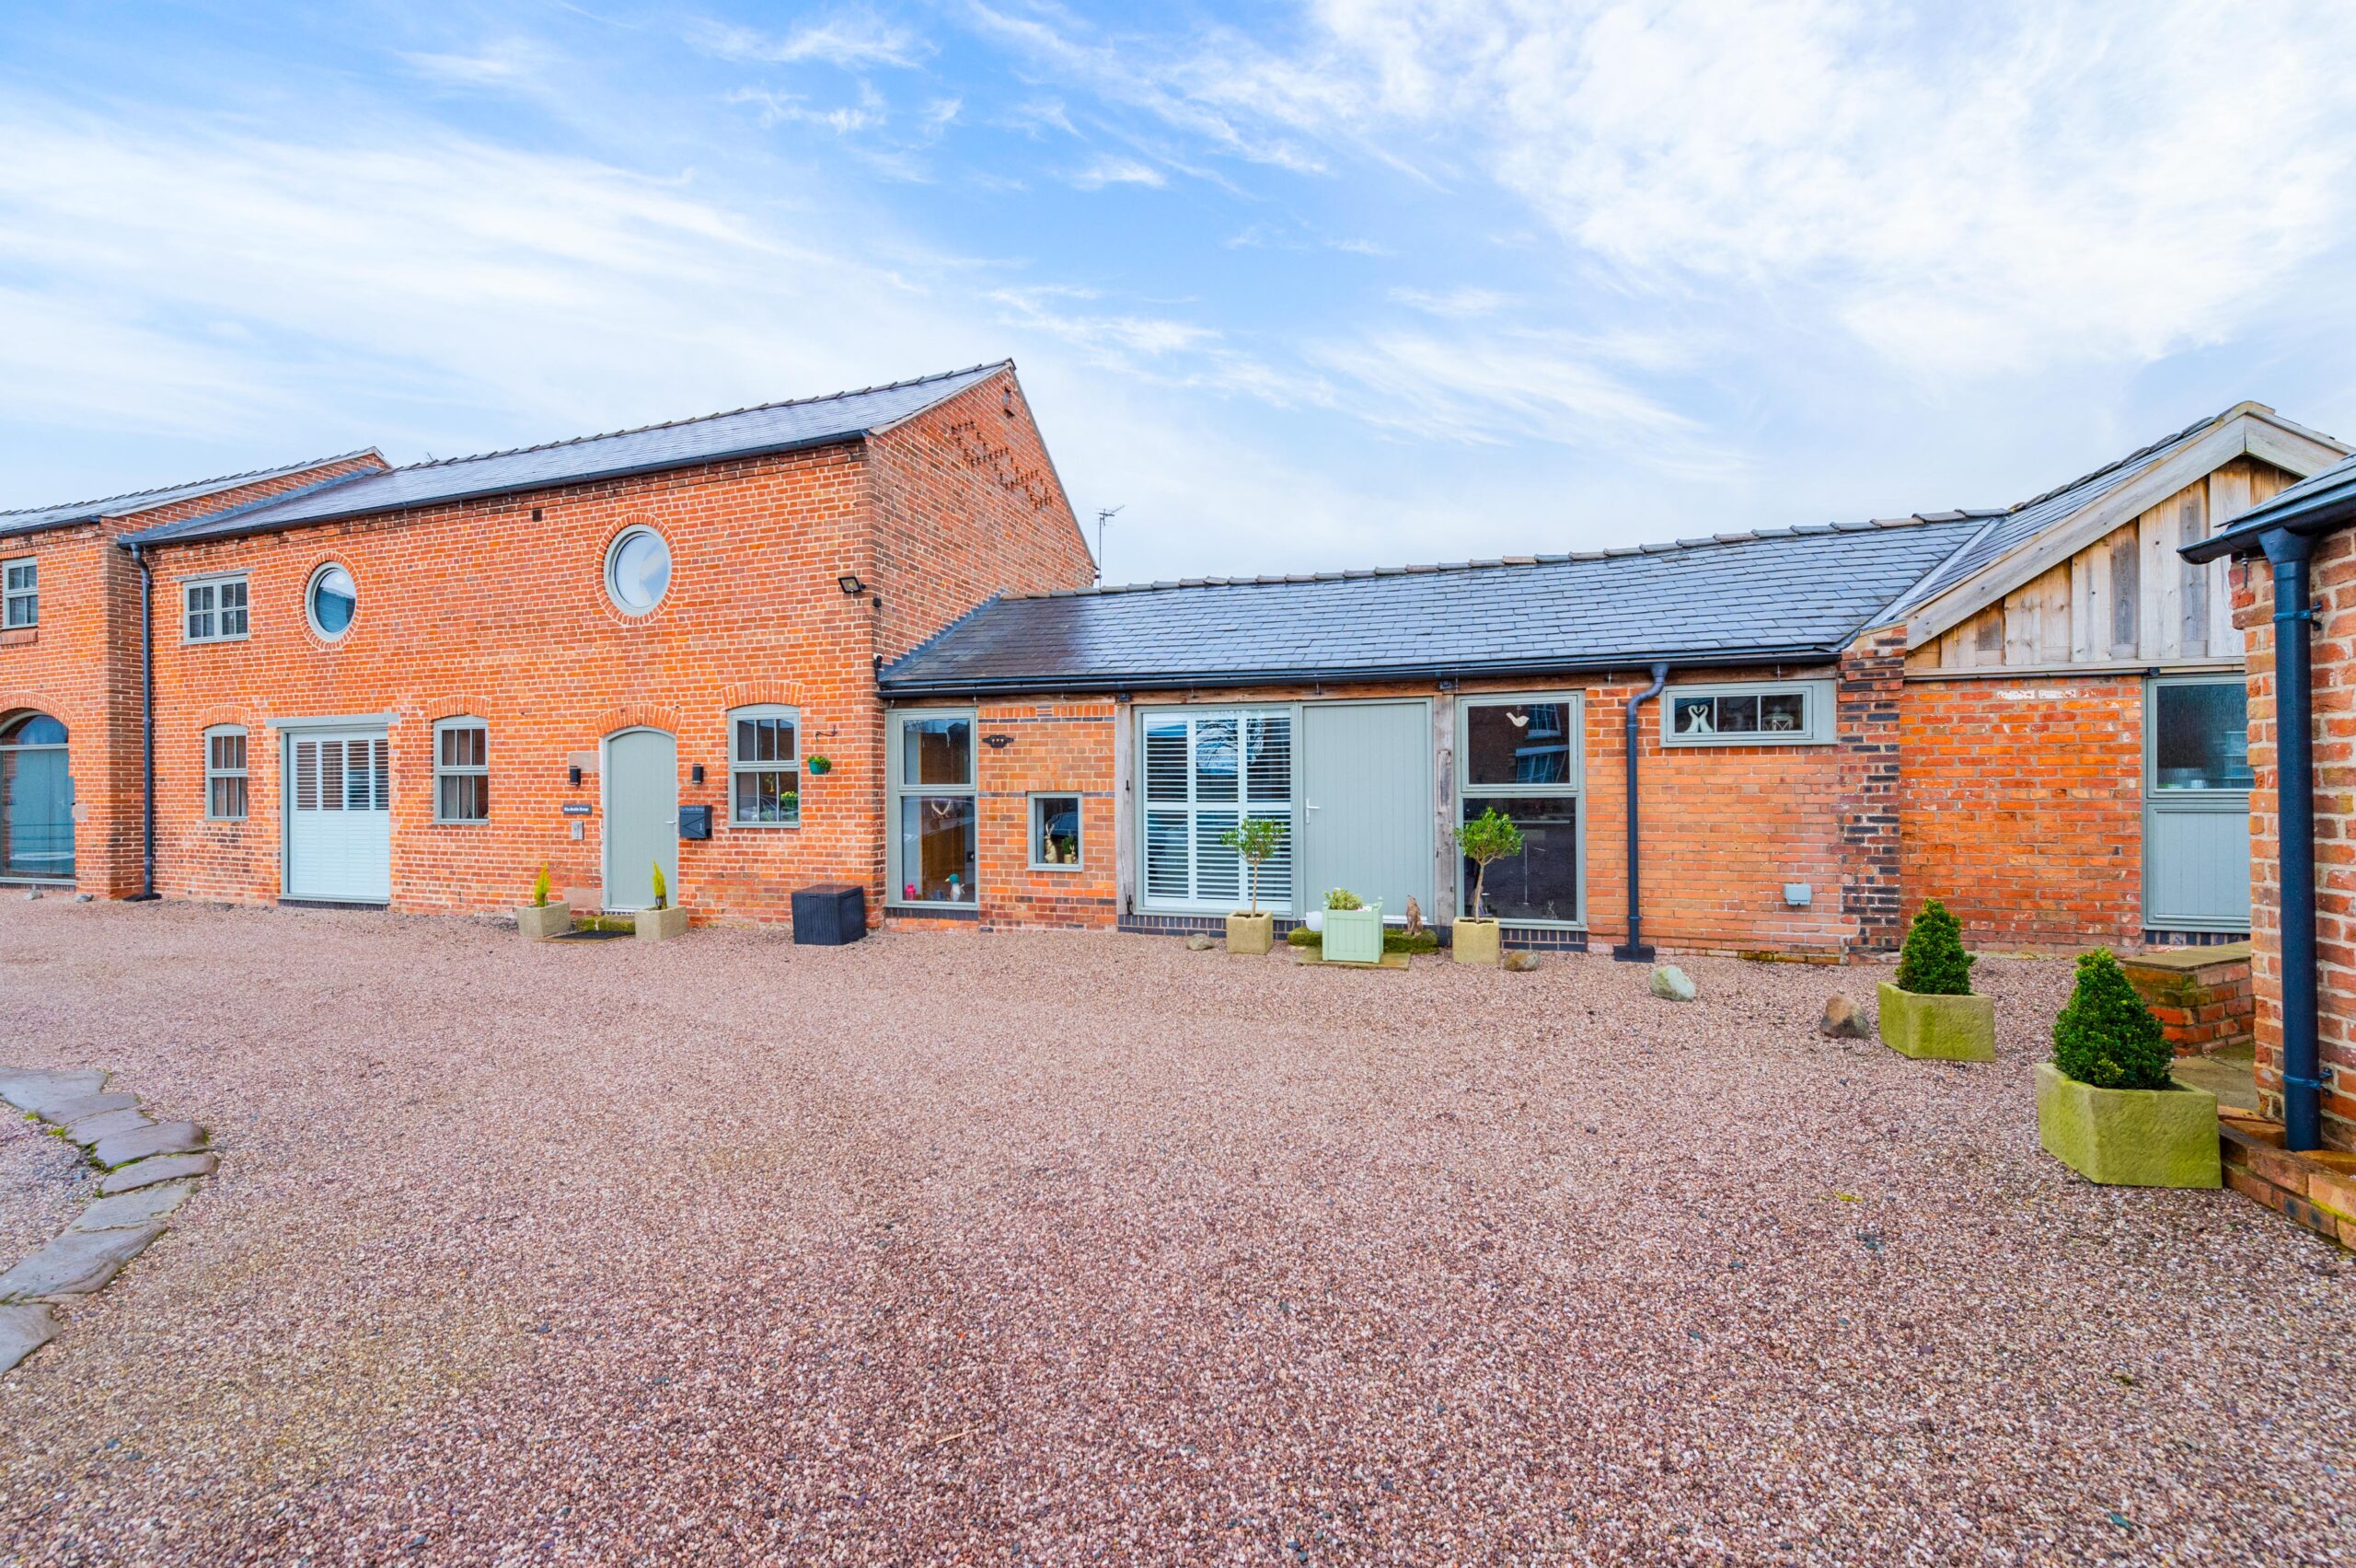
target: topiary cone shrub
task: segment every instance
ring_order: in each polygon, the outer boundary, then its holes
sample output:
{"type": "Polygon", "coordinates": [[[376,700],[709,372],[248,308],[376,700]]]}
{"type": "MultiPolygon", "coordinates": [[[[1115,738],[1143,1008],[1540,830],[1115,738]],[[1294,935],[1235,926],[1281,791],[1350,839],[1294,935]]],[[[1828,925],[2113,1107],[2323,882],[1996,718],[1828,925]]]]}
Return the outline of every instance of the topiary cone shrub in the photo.
{"type": "Polygon", "coordinates": [[[1974,962],[1961,943],[1959,923],[1939,900],[1928,898],[1910,926],[1903,946],[1894,984],[1900,989],[1919,995],[1962,996],[1970,994],[1969,971],[1974,962]]]}
{"type": "Polygon", "coordinates": [[[2162,1090],[2170,1088],[2174,1053],[2158,1020],[2134,989],[2112,952],[2098,949],[2077,959],[2073,992],[2055,1021],[2053,1063],[2073,1080],[2103,1089],[2162,1090]]]}
{"type": "Polygon", "coordinates": [[[1962,948],[1958,921],[1938,900],[1927,899],[1909,928],[1894,982],[1883,982],[1878,988],[1878,1027],[1882,1042],[1908,1057],[1966,1061],[1993,1060],[1993,999],[1971,993],[1969,977],[1973,960],[1962,948]]]}

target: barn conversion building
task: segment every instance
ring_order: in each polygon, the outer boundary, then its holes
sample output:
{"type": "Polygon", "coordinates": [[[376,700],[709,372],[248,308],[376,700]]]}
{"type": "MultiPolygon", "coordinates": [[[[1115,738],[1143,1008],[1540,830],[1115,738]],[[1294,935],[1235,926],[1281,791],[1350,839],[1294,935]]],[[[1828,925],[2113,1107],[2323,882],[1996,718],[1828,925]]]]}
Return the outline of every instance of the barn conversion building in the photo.
{"type": "Polygon", "coordinates": [[[1467,893],[1449,829],[1493,806],[1522,824],[1529,848],[1488,881],[1515,942],[1761,951],[1833,958],[1888,948],[1922,895],[1948,897],[1981,940],[2027,947],[2218,940],[2247,930],[2247,771],[2228,565],[2189,566],[2175,554],[2347,449],[2246,403],[2017,507],[1738,533],[1644,548],[1294,578],[1092,588],[1093,564],[1011,363],[519,451],[392,468],[373,452],[87,507],[0,515],[38,596],[0,635],[0,877],[98,894],[491,912],[514,904],[543,863],[579,906],[643,908],[655,866],[697,918],[786,919],[794,888],[828,880],[864,885],[874,917],[903,923],[1193,929],[1241,899],[1244,870],[1219,836],[1247,813],[1285,825],[1261,898],[1289,920],[1334,885],[1448,926],[1467,893]]]}

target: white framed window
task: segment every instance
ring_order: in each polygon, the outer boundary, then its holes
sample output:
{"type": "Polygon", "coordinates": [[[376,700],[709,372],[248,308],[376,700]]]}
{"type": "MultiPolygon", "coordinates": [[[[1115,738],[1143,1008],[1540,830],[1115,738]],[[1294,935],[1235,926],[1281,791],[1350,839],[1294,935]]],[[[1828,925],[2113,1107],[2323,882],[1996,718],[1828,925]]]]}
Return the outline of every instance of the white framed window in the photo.
{"type": "Polygon", "coordinates": [[[1161,709],[1139,710],[1143,902],[1155,908],[1226,913],[1242,906],[1248,875],[1242,858],[1221,841],[1246,816],[1274,820],[1283,828],[1277,848],[1259,868],[1260,903],[1284,912],[1294,903],[1294,716],[1291,709],[1161,709]]]}
{"type": "Polygon", "coordinates": [[[435,822],[445,824],[471,824],[489,821],[487,723],[473,717],[455,717],[437,721],[433,728],[435,822]]]}
{"type": "Polygon", "coordinates": [[[765,705],[732,709],[728,715],[730,736],[730,823],[734,826],[783,827],[799,826],[799,780],[798,711],[785,706],[765,705]]]}
{"type": "Polygon", "coordinates": [[[888,836],[889,903],[970,908],[977,906],[977,855],[976,716],[972,710],[910,709],[892,713],[888,759],[893,819],[888,836]]]}
{"type": "Polygon", "coordinates": [[[332,560],[318,567],[307,582],[305,595],[306,614],[314,631],[324,640],[333,641],[346,634],[357,613],[356,582],[347,568],[332,560]]]}
{"type": "Polygon", "coordinates": [[[39,624],[38,560],[28,558],[0,563],[0,578],[5,578],[5,626],[8,628],[31,628],[39,624]]]}
{"type": "Polygon", "coordinates": [[[1459,821],[1471,823],[1494,809],[1514,823],[1523,836],[1522,853],[1492,864],[1484,878],[1472,862],[1460,857],[1458,910],[1470,917],[1477,882],[1483,896],[1482,915],[1509,921],[1569,926],[1585,922],[1583,700],[1576,691],[1521,695],[1461,697],[1458,702],[1459,821]]]}
{"type": "Polygon", "coordinates": [[[242,821],[248,815],[248,733],[242,726],[222,725],[203,731],[206,820],[214,821],[242,821]]]}
{"type": "Polygon", "coordinates": [[[608,594],[617,607],[631,617],[647,615],[658,606],[667,593],[673,562],[666,540],[651,527],[634,525],[618,535],[607,550],[604,575],[608,594]]]}
{"type": "Polygon", "coordinates": [[[1033,793],[1029,799],[1030,868],[1034,870],[1062,871],[1080,870],[1082,867],[1082,801],[1077,793],[1033,793]]]}
{"type": "Polygon", "coordinates": [[[1834,681],[1825,680],[1669,686],[1661,704],[1661,744],[1666,746],[1805,744],[1830,744],[1835,737],[1834,681]]]}
{"type": "Polygon", "coordinates": [[[243,576],[191,581],[183,584],[184,640],[191,643],[244,640],[248,630],[248,582],[243,576]]]}

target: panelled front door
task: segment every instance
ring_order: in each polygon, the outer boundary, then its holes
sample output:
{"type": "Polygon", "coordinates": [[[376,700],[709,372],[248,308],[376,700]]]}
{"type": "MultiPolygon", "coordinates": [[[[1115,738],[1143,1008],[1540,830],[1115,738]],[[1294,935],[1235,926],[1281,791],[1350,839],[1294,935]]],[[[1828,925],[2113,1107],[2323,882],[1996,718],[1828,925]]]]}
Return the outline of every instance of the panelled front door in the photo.
{"type": "Polygon", "coordinates": [[[388,902],[390,824],[388,748],[385,731],[298,732],[286,740],[288,790],[285,897],[367,904],[388,902]]]}
{"type": "Polygon", "coordinates": [[[2245,681],[2239,674],[2223,677],[2162,677],[2147,684],[2145,717],[2144,865],[2144,926],[2149,929],[2240,932],[2249,930],[2251,861],[2248,796],[2254,779],[2248,763],[2245,681]]]}
{"type": "Polygon", "coordinates": [[[1408,896],[1415,897],[1427,917],[1433,912],[1432,720],[1427,703],[1412,702],[1311,703],[1301,709],[1302,801],[1305,808],[1303,900],[1306,907],[1318,908],[1330,889],[1345,887],[1366,902],[1380,901],[1386,919],[1403,919],[1408,896]]]}
{"type": "Polygon", "coordinates": [[[604,907],[619,912],[653,907],[653,867],[661,865],[671,905],[679,903],[677,845],[678,794],[676,737],[653,729],[632,729],[607,737],[604,763],[604,907]]]}

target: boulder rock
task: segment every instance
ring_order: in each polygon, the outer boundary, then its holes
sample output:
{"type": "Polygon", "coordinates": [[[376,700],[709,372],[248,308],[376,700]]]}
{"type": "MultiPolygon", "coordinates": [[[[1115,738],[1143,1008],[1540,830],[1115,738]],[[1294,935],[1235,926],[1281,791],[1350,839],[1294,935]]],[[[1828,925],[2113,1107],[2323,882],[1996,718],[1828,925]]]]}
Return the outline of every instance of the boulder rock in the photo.
{"type": "Polygon", "coordinates": [[[1186,945],[1190,951],[1206,951],[1213,950],[1218,944],[1211,937],[1202,934],[1196,934],[1188,938],[1186,945]]]}
{"type": "Polygon", "coordinates": [[[1501,966],[1507,971],[1519,973],[1533,972],[1541,968],[1542,961],[1536,952],[1526,950],[1514,950],[1506,953],[1501,961],[1501,966]]]}
{"type": "Polygon", "coordinates": [[[1827,1000],[1819,1024],[1819,1032],[1827,1037],[1861,1039],[1870,1037],[1872,1030],[1864,1011],[1854,1000],[1842,994],[1835,994],[1827,1000]]]}
{"type": "Polygon", "coordinates": [[[1686,1001],[1694,1000],[1698,993],[1695,983],[1677,965],[1660,965],[1652,970],[1650,990],[1653,996],[1666,999],[1686,1001]]]}

